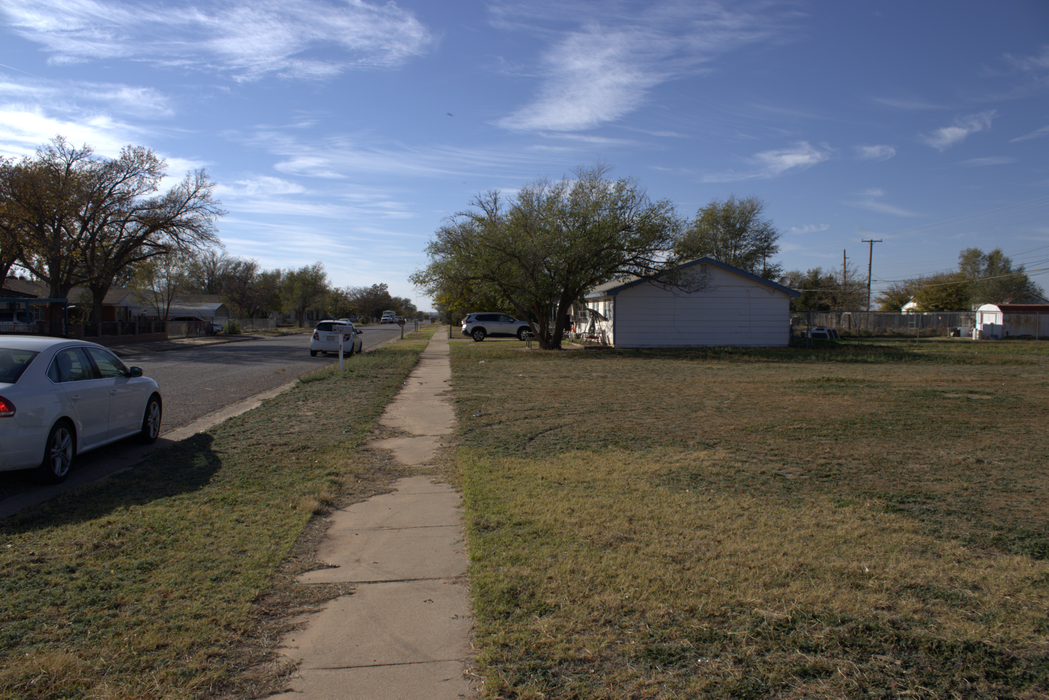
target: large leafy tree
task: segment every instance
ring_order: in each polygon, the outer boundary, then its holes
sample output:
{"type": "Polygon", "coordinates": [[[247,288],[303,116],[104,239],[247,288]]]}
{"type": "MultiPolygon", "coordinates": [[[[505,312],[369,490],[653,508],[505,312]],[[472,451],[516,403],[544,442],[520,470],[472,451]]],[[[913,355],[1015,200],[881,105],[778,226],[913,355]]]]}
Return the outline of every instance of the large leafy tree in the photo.
{"type": "Polygon", "coordinates": [[[179,184],[161,196],[145,196],[156,189],[164,172],[163,161],[160,168],[140,177],[141,183],[126,187],[120,184],[124,172],[134,172],[136,162],[155,160],[151,152],[138,148],[125,150],[120,160],[109,162],[104,170],[115,170],[115,183],[106,185],[97,191],[93,208],[100,210],[81,213],[77,218],[87,243],[84,253],[84,273],[93,298],[93,315],[99,321],[105,296],[123,270],[141,261],[173,251],[188,253],[200,250],[218,241],[213,221],[224,213],[211,196],[213,185],[203,170],[188,174],[179,184]]]}
{"type": "Polygon", "coordinates": [[[23,251],[22,230],[15,212],[15,204],[11,199],[11,188],[16,181],[14,177],[16,165],[13,161],[0,157],[0,286],[7,277],[12,267],[22,256],[23,251]]]}
{"type": "Polygon", "coordinates": [[[901,312],[904,306],[911,301],[920,285],[918,280],[893,281],[881,292],[875,301],[882,312],[901,312]]]}
{"type": "Polygon", "coordinates": [[[919,311],[928,312],[944,312],[965,310],[970,308],[969,281],[965,274],[960,272],[942,274],[921,278],[917,283],[917,287],[913,298],[919,311]]]}
{"type": "MultiPolygon", "coordinates": [[[[6,165],[2,171],[5,214],[9,226],[13,228],[19,245],[18,263],[47,284],[50,298],[66,298],[73,287],[84,281],[83,252],[86,246],[82,231],[76,222],[78,211],[86,205],[97,163],[91,159],[92,152],[89,148],[74,149],[61,139],[56,139],[53,143],[38,150],[36,159],[25,158],[21,162],[6,165]]],[[[52,333],[60,334],[62,319],[57,310],[52,315],[52,333]]]]}
{"type": "Polygon", "coordinates": [[[822,268],[813,268],[804,273],[794,271],[787,273],[791,287],[800,291],[802,295],[791,300],[791,309],[795,311],[812,311],[853,310],[861,308],[865,300],[865,286],[854,266],[847,266],[843,272],[836,269],[826,271],[822,268]]]}
{"type": "Polygon", "coordinates": [[[755,196],[739,199],[733,195],[724,201],[714,200],[699,210],[678,243],[677,254],[680,259],[711,258],[770,280],[776,280],[782,273],[782,266],[771,259],[779,252],[778,240],[780,235],[771,220],[763,218],[765,203],[755,196]]]}
{"type": "Polygon", "coordinates": [[[346,301],[349,308],[358,315],[367,318],[376,318],[381,317],[383,310],[393,309],[393,298],[389,291],[387,283],[379,283],[366,287],[350,287],[345,290],[346,301]]]}
{"type": "Polygon", "coordinates": [[[177,298],[191,289],[192,283],[189,273],[193,263],[193,258],[189,253],[173,250],[151,257],[135,265],[135,278],[132,285],[136,299],[149,306],[154,317],[161,320],[167,319],[172,305],[177,298]]]}
{"type": "Polygon", "coordinates": [[[969,303],[972,307],[987,303],[1022,303],[1040,300],[1045,292],[1027,276],[1023,264],[1014,268],[1011,259],[999,248],[986,253],[977,248],[968,248],[959,253],[959,272],[970,280],[968,285],[969,303]]]}
{"type": "Polygon", "coordinates": [[[898,311],[912,298],[920,312],[969,310],[986,303],[1014,303],[1039,302],[1045,293],[1026,273],[1022,264],[1014,268],[1011,259],[999,248],[986,253],[978,248],[967,248],[959,254],[958,271],[916,278],[893,283],[877,298],[882,311],[898,311]]]}
{"type": "Polygon", "coordinates": [[[304,326],[307,311],[313,307],[323,302],[330,291],[327,275],[322,262],[318,262],[296,270],[288,270],[283,276],[281,288],[281,297],[285,310],[294,311],[300,327],[304,326]]]}
{"type": "Polygon", "coordinates": [[[794,271],[788,273],[791,287],[801,292],[800,296],[791,299],[791,310],[796,311],[829,311],[836,308],[835,292],[839,285],[831,272],[818,267],[810,269],[806,272],[794,271]]]}
{"type": "Polygon", "coordinates": [[[213,185],[202,170],[188,174],[179,184],[164,194],[157,194],[167,164],[146,147],[125,147],[117,159],[97,158],[90,147],[75,148],[59,136],[38,150],[35,158],[4,164],[1,172],[5,225],[13,229],[19,244],[18,263],[48,284],[51,298],[64,298],[75,285],[83,284],[92,292],[95,320],[100,318],[103,299],[116,279],[127,276],[128,270],[148,259],[175,251],[189,251],[217,241],[213,221],[224,213],[212,196],[213,185]]]}
{"type": "Polygon", "coordinates": [[[435,299],[454,297],[456,290],[472,289],[487,297],[504,299],[520,318],[527,319],[543,349],[560,348],[572,304],[595,286],[626,275],[651,276],[666,268],[681,225],[669,201],[652,203],[637,183],[629,179],[609,180],[607,166],[577,169],[574,177],[555,182],[540,180],[524,187],[508,201],[495,191],[474,198],[471,208],[454,216],[439,230],[427,248],[430,264],[410,279],[435,299]]]}

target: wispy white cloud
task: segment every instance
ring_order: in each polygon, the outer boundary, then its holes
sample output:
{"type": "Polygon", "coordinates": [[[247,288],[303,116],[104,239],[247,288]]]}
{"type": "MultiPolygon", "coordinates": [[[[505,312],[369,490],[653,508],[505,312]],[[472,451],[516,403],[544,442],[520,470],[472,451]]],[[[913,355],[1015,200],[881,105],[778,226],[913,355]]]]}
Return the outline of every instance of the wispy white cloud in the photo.
{"type": "Polygon", "coordinates": [[[641,107],[654,87],[676,78],[709,70],[710,62],[733,50],[758,41],[769,41],[777,31],[775,17],[727,10],[714,3],[673,2],[639,5],[632,10],[621,4],[584,2],[564,3],[497,3],[490,7],[493,24],[502,29],[531,32],[549,40],[550,46],[541,57],[536,72],[541,82],[534,100],[497,122],[503,128],[527,131],[569,131],[589,129],[619,118],[641,107]]]}
{"type": "MultiPolygon", "coordinates": [[[[247,136],[239,135],[228,137],[269,153],[278,158],[273,168],[282,175],[330,180],[354,179],[362,174],[404,177],[443,177],[477,173],[505,172],[514,169],[525,169],[527,176],[535,176],[535,168],[547,162],[547,157],[536,149],[507,148],[460,147],[441,145],[415,146],[390,141],[380,142],[370,133],[320,137],[308,137],[293,133],[279,126],[266,126],[247,136]]],[[[581,153],[580,147],[567,152],[581,153]]]]}
{"type": "Polygon", "coordinates": [[[302,185],[272,176],[255,176],[248,179],[235,180],[232,185],[219,185],[216,189],[216,193],[220,196],[229,196],[259,198],[277,197],[292,194],[303,194],[306,190],[302,185]]]}
{"type": "Polygon", "coordinates": [[[859,193],[860,199],[843,202],[848,206],[865,209],[885,214],[902,217],[912,217],[919,216],[918,213],[892,205],[880,200],[886,195],[886,192],[880,188],[871,188],[859,193]]]}
{"type": "Polygon", "coordinates": [[[132,121],[137,118],[154,119],[168,119],[175,113],[170,98],[162,92],[152,88],[112,83],[92,83],[80,81],[55,81],[32,78],[21,81],[0,76],[0,152],[9,155],[30,155],[40,146],[59,135],[78,146],[90,145],[98,156],[116,157],[124,145],[147,143],[155,132],[154,126],[143,126],[132,121]]]}
{"type": "Polygon", "coordinates": [[[97,154],[109,157],[116,157],[123,146],[127,145],[129,136],[141,133],[138,129],[126,123],[104,115],[83,115],[77,118],[67,118],[49,115],[39,108],[10,105],[0,107],[0,154],[11,156],[26,156],[34,154],[37,148],[59,135],[76,145],[90,145],[97,154]]]}
{"type": "Polygon", "coordinates": [[[768,151],[756,154],[751,160],[761,168],[757,177],[774,177],[790,170],[801,169],[806,169],[829,159],[832,155],[831,150],[817,148],[806,142],[800,142],[791,148],[768,151]]]}
{"type": "Polygon", "coordinates": [[[1010,140],[1010,142],[1019,142],[1049,136],[1049,125],[1041,128],[1022,136],[1010,140]]]}
{"type": "Polygon", "coordinates": [[[963,161],[959,164],[967,166],[990,166],[1010,164],[1016,162],[1016,157],[982,157],[963,161]]]}
{"type": "Polygon", "coordinates": [[[0,3],[0,11],[6,23],[23,37],[43,45],[57,64],[119,58],[169,66],[230,73],[239,79],[252,80],[271,74],[310,79],[328,78],[353,68],[393,66],[425,51],[434,38],[413,14],[392,3],[371,4],[362,0],[347,0],[339,5],[315,0],[235,0],[217,7],[211,5],[166,7],[114,0],[36,0],[31,3],[0,3]]]}
{"type": "Polygon", "coordinates": [[[930,135],[922,136],[922,140],[929,145],[941,151],[951,147],[964,140],[970,135],[991,128],[991,123],[997,113],[992,110],[976,114],[957,118],[952,125],[938,129],[930,135]]]}
{"type": "Polygon", "coordinates": [[[907,98],[873,98],[873,101],[891,108],[908,111],[919,111],[938,110],[945,109],[943,105],[930,102],[924,99],[918,98],[909,99],[907,98]]]}
{"type": "Polygon", "coordinates": [[[857,157],[862,160],[870,160],[883,161],[891,159],[896,155],[896,151],[894,147],[887,145],[860,145],[855,147],[857,152],[857,157]]]}
{"type": "Polygon", "coordinates": [[[827,224],[821,224],[817,225],[813,224],[808,224],[800,227],[791,227],[790,232],[796,234],[806,234],[823,232],[831,227],[827,224]]]}
{"type": "Polygon", "coordinates": [[[1031,73],[1040,79],[1045,79],[1049,74],[1049,44],[1041,46],[1041,53],[1030,56],[1015,56],[1011,54],[1006,54],[1005,58],[1016,67],[1023,71],[1031,73]]]}
{"type": "Polygon", "coordinates": [[[171,116],[174,112],[170,98],[159,90],[153,88],[112,83],[66,82],[38,80],[9,80],[0,78],[0,98],[9,105],[13,103],[28,105],[46,105],[49,111],[81,115],[87,110],[94,108],[139,116],[158,117],[171,116]]]}
{"type": "Polygon", "coordinates": [[[833,150],[828,147],[818,148],[807,142],[799,142],[792,147],[761,152],[746,159],[753,167],[749,170],[738,172],[727,172],[707,174],[701,177],[702,181],[707,183],[740,181],[749,179],[772,178],[793,170],[804,170],[827,160],[833,157],[833,150]]]}

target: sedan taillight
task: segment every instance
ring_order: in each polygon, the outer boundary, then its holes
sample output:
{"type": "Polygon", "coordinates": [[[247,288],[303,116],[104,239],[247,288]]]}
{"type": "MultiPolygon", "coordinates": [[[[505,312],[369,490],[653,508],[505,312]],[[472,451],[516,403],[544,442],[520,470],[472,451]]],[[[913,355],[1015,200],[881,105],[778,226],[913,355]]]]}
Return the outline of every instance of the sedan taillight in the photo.
{"type": "Polygon", "coordinates": [[[315,340],[319,340],[319,332],[315,332],[313,335],[313,339],[315,340]]]}
{"type": "Polygon", "coordinates": [[[9,400],[3,397],[0,397],[0,417],[9,417],[14,416],[16,410],[14,404],[9,400]]]}

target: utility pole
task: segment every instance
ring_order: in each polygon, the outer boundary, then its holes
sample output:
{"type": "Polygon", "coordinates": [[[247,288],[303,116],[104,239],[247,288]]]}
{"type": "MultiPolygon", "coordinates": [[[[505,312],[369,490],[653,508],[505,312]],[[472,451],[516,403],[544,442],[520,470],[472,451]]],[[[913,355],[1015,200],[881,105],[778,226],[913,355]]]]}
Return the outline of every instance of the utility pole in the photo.
{"type": "Polygon", "coordinates": [[[873,247],[874,243],[883,242],[881,239],[875,240],[867,240],[861,239],[861,242],[866,242],[870,244],[868,271],[867,300],[867,310],[869,315],[871,309],[871,279],[872,261],[873,247]]]}
{"type": "Polygon", "coordinates": [[[839,307],[843,304],[846,298],[847,293],[846,289],[847,285],[847,250],[843,249],[843,267],[842,274],[841,291],[839,299],[839,307]]]}

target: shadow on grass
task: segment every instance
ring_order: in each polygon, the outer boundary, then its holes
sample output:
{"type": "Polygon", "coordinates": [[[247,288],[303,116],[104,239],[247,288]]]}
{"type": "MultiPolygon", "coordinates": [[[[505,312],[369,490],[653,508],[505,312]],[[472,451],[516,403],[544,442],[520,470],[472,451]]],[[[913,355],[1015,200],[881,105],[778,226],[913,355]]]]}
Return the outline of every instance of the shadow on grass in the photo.
{"type": "Polygon", "coordinates": [[[152,454],[130,469],[69,492],[36,507],[27,509],[7,519],[0,531],[12,534],[89,521],[130,506],[140,506],[159,500],[199,490],[207,486],[222,462],[212,449],[214,437],[206,433],[200,433],[152,454]]]}

